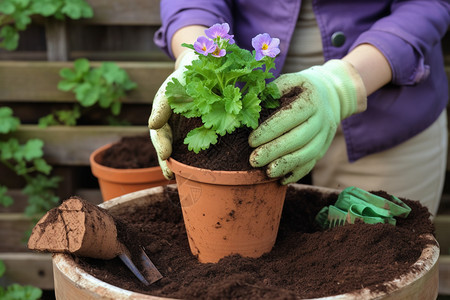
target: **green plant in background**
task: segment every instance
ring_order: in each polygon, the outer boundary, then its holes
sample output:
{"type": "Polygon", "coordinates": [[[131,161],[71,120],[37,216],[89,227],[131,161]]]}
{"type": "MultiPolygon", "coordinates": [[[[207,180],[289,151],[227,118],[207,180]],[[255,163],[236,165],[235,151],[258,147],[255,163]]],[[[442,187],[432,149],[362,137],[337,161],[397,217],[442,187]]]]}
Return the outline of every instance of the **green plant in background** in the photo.
{"type": "MultiPolygon", "coordinates": [[[[49,210],[59,203],[59,199],[54,192],[62,178],[50,175],[52,168],[43,157],[43,141],[39,139],[30,139],[22,144],[14,137],[7,138],[7,134],[15,131],[20,124],[19,118],[13,116],[13,112],[11,108],[7,107],[0,107],[0,162],[19,176],[25,180],[25,185],[22,191],[28,198],[28,204],[24,213],[34,221],[38,220],[49,210]]],[[[13,204],[13,199],[7,195],[7,187],[0,185],[0,205],[9,206],[13,204]]]]}
{"type": "Polygon", "coordinates": [[[31,22],[31,16],[38,15],[45,17],[53,17],[62,21],[66,16],[72,19],[87,18],[91,18],[93,15],[93,11],[89,4],[84,0],[2,0],[0,3],[0,47],[10,51],[14,50],[18,47],[19,37],[19,31],[24,31],[31,22]]]}
{"type": "MultiPolygon", "coordinates": [[[[23,286],[18,284],[12,284],[6,287],[0,287],[0,299],[5,300],[36,300],[41,298],[42,294],[42,290],[36,287],[28,285],[23,286]]],[[[0,260],[0,278],[3,276],[6,270],[6,267],[3,261],[0,260]]]]}
{"type": "Polygon", "coordinates": [[[82,58],[74,61],[73,68],[64,68],[60,70],[60,75],[63,79],[58,83],[58,89],[64,91],[72,91],[75,95],[76,99],[79,104],[76,104],[72,110],[60,110],[44,117],[39,120],[39,126],[43,127],[51,125],[76,125],[77,119],[81,116],[83,108],[89,108],[97,105],[104,109],[110,109],[112,115],[117,116],[121,110],[122,100],[125,96],[127,92],[137,87],[136,83],[131,81],[126,71],[113,62],[103,62],[99,67],[95,68],[91,67],[89,60],[82,58]]]}

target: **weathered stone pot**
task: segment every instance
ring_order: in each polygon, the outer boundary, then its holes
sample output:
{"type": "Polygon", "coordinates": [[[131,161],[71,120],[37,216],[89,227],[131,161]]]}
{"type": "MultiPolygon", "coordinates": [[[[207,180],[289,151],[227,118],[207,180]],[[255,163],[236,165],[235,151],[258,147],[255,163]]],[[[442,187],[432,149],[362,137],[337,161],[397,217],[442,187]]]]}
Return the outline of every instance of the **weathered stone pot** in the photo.
{"type": "MultiPolygon", "coordinates": [[[[55,254],[53,257],[53,267],[56,299],[60,300],[65,299],[82,300],[99,299],[112,299],[116,300],[133,299],[169,299],[159,297],[146,295],[125,290],[101,281],[97,279],[80,268],[70,256],[63,254],[55,254]]],[[[436,243],[425,248],[417,262],[411,267],[421,267],[391,282],[393,286],[397,286],[397,288],[388,293],[382,292],[372,293],[367,289],[362,289],[349,293],[328,297],[318,298],[315,300],[384,299],[390,299],[394,300],[403,299],[407,300],[414,299],[422,300],[431,299],[436,299],[438,292],[438,267],[439,247],[436,243]]],[[[129,209],[133,206],[139,206],[164,200],[163,191],[163,187],[156,187],[128,194],[122,196],[103,203],[99,206],[109,210],[112,214],[129,209]]],[[[309,189],[314,188],[324,193],[336,192],[338,191],[296,184],[292,185],[297,189],[307,188],[309,189]]],[[[435,239],[431,235],[430,239],[435,239]]]]}

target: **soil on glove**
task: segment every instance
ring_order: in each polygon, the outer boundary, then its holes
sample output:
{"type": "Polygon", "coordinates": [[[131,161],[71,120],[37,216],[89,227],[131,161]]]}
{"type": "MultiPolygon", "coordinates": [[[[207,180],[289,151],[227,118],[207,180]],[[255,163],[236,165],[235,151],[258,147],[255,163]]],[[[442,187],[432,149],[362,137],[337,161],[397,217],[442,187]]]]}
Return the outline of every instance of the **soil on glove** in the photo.
{"type": "MultiPolygon", "coordinates": [[[[143,286],[118,259],[106,261],[92,259],[76,258],[81,267],[94,276],[115,286],[141,293],[164,297],[191,299],[292,299],[322,297],[351,292],[365,287],[375,291],[386,291],[396,287],[382,284],[411,271],[411,266],[416,262],[425,246],[432,243],[421,235],[433,233],[434,228],[429,219],[430,213],[419,202],[401,199],[413,209],[407,219],[397,219],[397,225],[381,224],[372,225],[361,223],[328,229],[324,231],[318,228],[313,219],[322,207],[335,203],[338,194],[325,195],[314,190],[296,190],[289,186],[282,215],[277,241],[271,252],[259,258],[244,258],[237,255],[227,257],[214,264],[200,264],[190,252],[176,189],[165,188],[164,198],[168,199],[146,208],[137,208],[135,212],[130,209],[116,216],[119,236],[134,251],[135,245],[142,244],[148,255],[164,277],[149,287],[143,286]]],[[[385,192],[373,192],[381,196],[385,192]]]]}
{"type": "Polygon", "coordinates": [[[145,168],[157,166],[159,165],[154,147],[149,136],[148,135],[123,137],[106,150],[102,158],[101,164],[112,168],[123,169],[145,168]]]}

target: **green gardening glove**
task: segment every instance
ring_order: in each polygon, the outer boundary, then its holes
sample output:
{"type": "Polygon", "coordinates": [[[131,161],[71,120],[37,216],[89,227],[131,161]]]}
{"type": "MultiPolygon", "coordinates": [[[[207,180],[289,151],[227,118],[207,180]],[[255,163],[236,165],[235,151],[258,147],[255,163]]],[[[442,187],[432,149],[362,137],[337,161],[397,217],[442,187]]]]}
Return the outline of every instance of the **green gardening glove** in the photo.
{"type": "Polygon", "coordinates": [[[172,130],[168,123],[168,121],[172,113],[167,97],[165,95],[166,87],[168,82],[170,82],[174,77],[182,83],[185,82],[183,73],[186,69],[185,66],[190,65],[192,61],[198,58],[198,55],[192,50],[185,50],[177,59],[175,65],[175,71],[166,79],[158,90],[154,98],[152,105],[152,111],[148,121],[148,125],[150,130],[150,135],[153,145],[157,152],[159,164],[165,177],[170,180],[174,178],[173,172],[167,167],[166,161],[170,156],[172,152],[172,130]]]}
{"type": "Polygon", "coordinates": [[[301,91],[290,104],[279,110],[252,132],[249,138],[249,145],[256,148],[250,156],[250,164],[255,167],[267,166],[267,175],[272,178],[283,177],[280,183],[285,184],[297,181],[310,172],[320,158],[325,154],[333,139],[339,124],[342,120],[356,113],[364,111],[367,103],[365,87],[359,74],[350,63],[342,60],[331,60],[321,66],[316,66],[297,73],[291,73],[282,75],[274,81],[282,96],[299,87],[301,91]]]}

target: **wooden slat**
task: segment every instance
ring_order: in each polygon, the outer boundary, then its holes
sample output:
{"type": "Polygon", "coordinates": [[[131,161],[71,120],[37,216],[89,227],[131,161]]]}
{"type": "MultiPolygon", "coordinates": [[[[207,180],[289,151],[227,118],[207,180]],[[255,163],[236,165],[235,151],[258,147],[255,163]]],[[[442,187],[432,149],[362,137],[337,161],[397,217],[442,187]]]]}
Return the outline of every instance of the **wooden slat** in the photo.
{"type": "Polygon", "coordinates": [[[4,261],[6,267],[6,271],[4,275],[0,280],[0,286],[7,286],[13,283],[17,283],[23,285],[31,285],[42,289],[49,290],[53,289],[53,276],[51,254],[30,253],[0,253],[0,260],[4,261]]]}
{"type": "MultiPolygon", "coordinates": [[[[78,58],[86,58],[90,60],[101,61],[125,61],[134,62],[132,61],[141,62],[167,62],[172,63],[171,59],[165,54],[161,51],[103,51],[86,51],[73,50],[69,54],[71,60],[74,60],[78,58]]],[[[172,67],[173,65],[169,66],[172,67]]]]}
{"type": "Polygon", "coordinates": [[[53,126],[43,129],[35,125],[21,125],[19,129],[11,135],[17,138],[22,142],[32,138],[38,138],[44,141],[44,157],[51,165],[78,166],[89,166],[89,155],[96,149],[103,145],[117,141],[124,136],[144,135],[149,133],[147,126],[78,126],[74,127],[64,126],[53,126]]]}
{"type": "Polygon", "coordinates": [[[435,218],[434,220],[434,224],[436,229],[436,238],[440,244],[441,254],[446,255],[450,255],[450,216],[449,214],[441,215],[438,214],[435,218]]]}
{"type": "Polygon", "coordinates": [[[438,241],[440,246],[439,269],[439,294],[444,295],[450,295],[450,214],[443,214],[441,215],[437,215],[434,221],[435,226],[436,230],[436,238],[438,241]]]}
{"type": "Polygon", "coordinates": [[[439,294],[442,295],[450,295],[450,255],[441,256],[439,258],[439,294]]]}
{"type": "Polygon", "coordinates": [[[51,18],[46,20],[45,31],[46,35],[47,57],[49,61],[68,61],[68,41],[66,29],[66,25],[65,21],[64,21],[51,18]]]}
{"type": "Polygon", "coordinates": [[[28,196],[24,194],[23,194],[22,190],[18,189],[12,189],[8,187],[7,195],[14,199],[14,203],[10,206],[8,207],[4,207],[0,205],[0,214],[9,213],[23,213],[28,203],[28,196]]]}
{"type": "Polygon", "coordinates": [[[94,13],[93,18],[76,20],[76,22],[81,23],[101,25],[160,25],[161,23],[160,17],[159,0],[116,0],[112,1],[108,0],[87,0],[93,9],[94,13]]]}
{"type": "Polygon", "coordinates": [[[33,225],[29,218],[27,218],[24,214],[18,213],[0,213],[0,252],[24,252],[28,251],[26,244],[25,237],[25,232],[30,229],[31,229],[33,225]]]}
{"type": "Polygon", "coordinates": [[[102,203],[103,203],[102,197],[100,189],[79,189],[75,191],[74,195],[79,197],[93,204],[98,205],[102,203]]]}
{"type": "MultiPolygon", "coordinates": [[[[47,102],[75,102],[74,93],[59,91],[57,88],[58,83],[61,79],[59,72],[61,68],[68,67],[72,68],[74,64],[67,62],[0,61],[0,102],[6,101],[47,102]]],[[[173,70],[173,62],[118,62],[118,65],[126,70],[133,81],[137,83],[138,87],[130,93],[122,102],[129,103],[151,103],[156,92],[162,83],[173,70]]],[[[92,62],[91,65],[95,67],[100,65],[100,62],[92,62]]]]}

